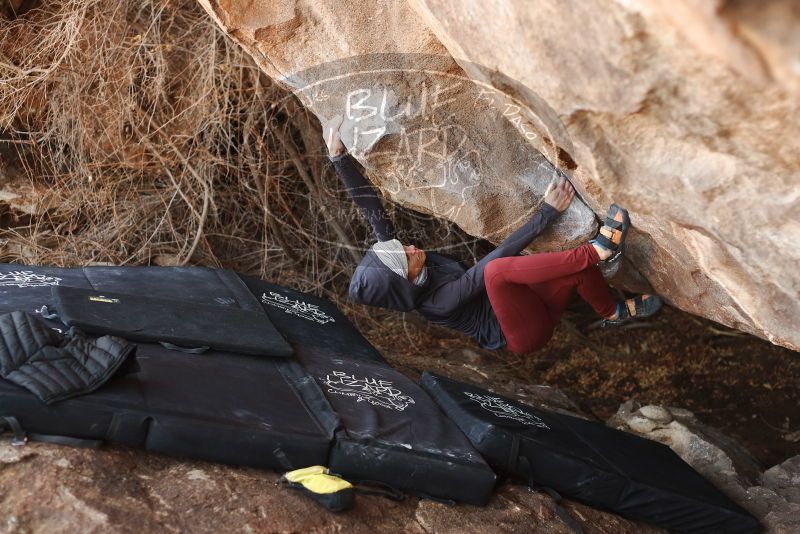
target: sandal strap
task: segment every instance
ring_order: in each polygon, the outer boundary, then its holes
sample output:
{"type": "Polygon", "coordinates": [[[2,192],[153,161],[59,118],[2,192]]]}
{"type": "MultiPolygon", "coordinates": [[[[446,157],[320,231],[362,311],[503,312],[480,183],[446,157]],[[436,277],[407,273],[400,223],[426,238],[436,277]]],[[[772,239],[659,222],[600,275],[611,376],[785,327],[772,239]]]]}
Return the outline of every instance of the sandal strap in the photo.
{"type": "Polygon", "coordinates": [[[626,300],[626,306],[630,317],[635,317],[639,315],[642,310],[641,304],[643,305],[643,301],[640,296],[636,296],[636,297],[626,300]]]}
{"type": "Polygon", "coordinates": [[[619,246],[617,243],[615,243],[602,234],[598,234],[594,239],[597,243],[603,247],[612,251],[616,251],[619,246]]]}
{"type": "Polygon", "coordinates": [[[616,230],[620,230],[626,222],[622,221],[618,221],[612,218],[608,217],[607,216],[604,220],[604,226],[606,226],[612,229],[616,230]]]}
{"type": "Polygon", "coordinates": [[[653,309],[654,307],[658,308],[658,298],[649,294],[647,299],[643,299],[644,295],[638,295],[635,297],[627,300],[626,303],[630,314],[630,307],[632,303],[635,310],[635,315],[631,313],[631,317],[635,317],[649,314],[653,309]]]}
{"type": "Polygon", "coordinates": [[[633,320],[643,319],[651,316],[661,308],[662,302],[657,295],[648,294],[648,299],[643,299],[644,295],[638,295],[622,302],[618,303],[618,318],[613,320],[604,318],[600,324],[601,327],[618,326],[633,320]],[[631,308],[633,308],[634,313],[633,314],[631,308]]]}

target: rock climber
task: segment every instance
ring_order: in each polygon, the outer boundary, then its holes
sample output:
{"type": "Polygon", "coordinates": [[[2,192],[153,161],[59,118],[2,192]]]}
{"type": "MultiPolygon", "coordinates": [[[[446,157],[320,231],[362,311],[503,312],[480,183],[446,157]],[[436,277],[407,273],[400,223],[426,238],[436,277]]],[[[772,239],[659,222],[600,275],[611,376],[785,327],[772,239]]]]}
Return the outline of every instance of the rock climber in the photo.
{"type": "Polygon", "coordinates": [[[530,219],[468,270],[461,262],[437,253],[424,251],[412,244],[403,244],[395,238],[394,228],[375,189],[358,169],[341,139],[340,129],[343,119],[340,115],[329,123],[325,132],[329,155],[337,174],[351,197],[371,226],[378,241],[370,247],[353,274],[348,294],[355,302],[406,312],[415,310],[432,323],[455,329],[471,337],[486,349],[505,349],[520,354],[539,350],[549,341],[559,320],[576,291],[603,319],[602,324],[612,326],[652,316],[660,309],[662,302],[658,295],[642,294],[621,302],[615,302],[598,267],[598,263],[619,260],[630,224],[627,211],[614,204],[609,209],[604,224],[595,238],[572,250],[524,255],[519,255],[527,245],[569,206],[575,195],[575,189],[564,176],[547,187],[542,206],[530,219]]]}

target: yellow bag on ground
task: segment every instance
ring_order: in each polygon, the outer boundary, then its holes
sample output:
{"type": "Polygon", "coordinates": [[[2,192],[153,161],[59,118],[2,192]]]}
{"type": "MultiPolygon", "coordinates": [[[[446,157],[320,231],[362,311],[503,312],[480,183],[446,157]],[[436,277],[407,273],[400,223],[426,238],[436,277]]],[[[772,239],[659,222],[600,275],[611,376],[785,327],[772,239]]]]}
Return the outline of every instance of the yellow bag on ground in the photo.
{"type": "Polygon", "coordinates": [[[330,474],[328,469],[323,466],[318,465],[295,470],[286,473],[278,480],[278,484],[300,491],[330,511],[335,512],[343,511],[352,507],[354,502],[354,488],[351,483],[335,475],[330,474]]]}

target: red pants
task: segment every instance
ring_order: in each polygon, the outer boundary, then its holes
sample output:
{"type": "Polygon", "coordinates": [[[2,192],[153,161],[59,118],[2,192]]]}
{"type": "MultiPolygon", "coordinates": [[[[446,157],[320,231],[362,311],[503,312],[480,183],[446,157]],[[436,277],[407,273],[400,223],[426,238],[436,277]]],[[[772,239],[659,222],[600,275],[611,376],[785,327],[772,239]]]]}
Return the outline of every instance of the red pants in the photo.
{"type": "Polygon", "coordinates": [[[572,250],[493,259],[485,268],[485,284],[491,304],[507,341],[507,349],[516,353],[532,352],[544,346],[552,336],[555,327],[576,291],[602,317],[612,316],[616,310],[616,304],[600,271],[596,266],[600,258],[592,245],[588,243],[572,250]]]}

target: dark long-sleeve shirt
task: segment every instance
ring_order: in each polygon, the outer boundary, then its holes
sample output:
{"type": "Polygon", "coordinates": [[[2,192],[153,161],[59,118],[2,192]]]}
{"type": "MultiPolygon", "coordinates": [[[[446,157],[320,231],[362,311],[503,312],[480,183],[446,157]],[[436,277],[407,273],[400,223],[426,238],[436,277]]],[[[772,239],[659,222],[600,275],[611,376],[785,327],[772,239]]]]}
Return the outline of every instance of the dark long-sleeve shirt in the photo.
{"type": "Polygon", "coordinates": [[[375,188],[363,175],[359,170],[347,152],[330,158],[334,165],[335,170],[346,190],[367,221],[372,227],[374,234],[378,241],[387,241],[395,238],[396,232],[375,188]]]}
{"type": "MultiPolygon", "coordinates": [[[[431,252],[427,252],[428,281],[422,286],[417,286],[385,266],[371,248],[357,267],[350,284],[350,296],[358,302],[403,311],[416,310],[431,322],[456,329],[474,338],[485,348],[502,348],[506,343],[485,289],[484,272],[487,263],[496,258],[518,255],[559,213],[546,202],[532,218],[509,236],[492,251],[470,268],[466,268],[459,262],[446,256],[431,252]]],[[[330,158],[338,176],[370,224],[377,239],[383,241],[394,238],[395,232],[376,190],[358,169],[348,154],[330,158]]]]}

